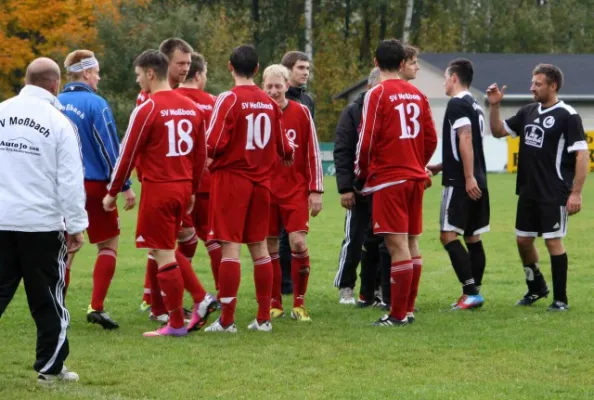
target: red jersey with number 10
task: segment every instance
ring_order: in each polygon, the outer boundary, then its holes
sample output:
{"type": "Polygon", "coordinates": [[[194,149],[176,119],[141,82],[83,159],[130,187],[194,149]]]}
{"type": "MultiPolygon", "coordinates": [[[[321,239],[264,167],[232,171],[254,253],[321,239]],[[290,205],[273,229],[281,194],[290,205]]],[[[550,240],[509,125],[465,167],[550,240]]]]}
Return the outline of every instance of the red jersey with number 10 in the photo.
{"type": "MultiPolygon", "coordinates": [[[[203,113],[206,127],[208,127],[216,99],[216,97],[204,91],[199,89],[181,87],[174,90],[193,101],[196,105],[203,113]]],[[[211,180],[209,169],[205,169],[199,188],[198,193],[206,194],[210,192],[211,180]]]]}
{"type": "Polygon", "coordinates": [[[269,188],[270,184],[271,171],[277,159],[277,153],[283,160],[291,160],[293,155],[292,143],[284,133],[281,121],[281,111],[277,104],[263,91],[255,85],[241,85],[219,95],[217,99],[206,136],[209,156],[214,159],[209,169],[213,173],[220,169],[235,173],[269,188]]]}
{"type": "Polygon", "coordinates": [[[372,192],[408,180],[423,180],[428,178],[425,169],[437,146],[437,137],[428,100],[418,89],[409,83],[398,79],[388,79],[368,91],[365,96],[362,114],[361,130],[357,147],[357,156],[355,164],[355,172],[358,177],[366,180],[363,192],[372,192]]]}
{"type": "Polygon", "coordinates": [[[289,167],[284,166],[279,160],[274,168],[272,181],[273,197],[280,199],[289,199],[299,193],[323,192],[323,173],[319,146],[315,126],[309,110],[306,106],[294,101],[289,100],[288,104],[282,111],[282,121],[287,137],[294,142],[295,152],[293,165],[289,167]]]}
{"type": "Polygon", "coordinates": [[[135,165],[142,171],[143,181],[158,182],[165,182],[188,181],[192,182],[194,193],[197,191],[206,162],[205,127],[202,113],[192,101],[174,91],[168,90],[151,94],[150,98],[134,109],[132,113],[127,131],[121,146],[120,156],[113,171],[111,184],[108,186],[110,195],[115,196],[119,191],[135,165]]]}

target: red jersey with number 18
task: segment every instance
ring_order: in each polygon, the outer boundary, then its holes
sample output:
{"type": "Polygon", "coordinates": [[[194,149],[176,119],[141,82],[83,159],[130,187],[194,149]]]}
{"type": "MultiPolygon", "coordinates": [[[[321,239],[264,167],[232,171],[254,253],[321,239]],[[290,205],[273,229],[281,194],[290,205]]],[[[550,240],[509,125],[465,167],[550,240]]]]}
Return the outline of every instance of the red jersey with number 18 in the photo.
{"type": "Polygon", "coordinates": [[[194,194],[198,188],[205,165],[206,155],[204,119],[202,113],[191,100],[173,91],[169,90],[154,93],[132,112],[127,132],[121,146],[120,156],[114,169],[109,187],[109,195],[116,196],[135,164],[142,170],[143,182],[169,183],[179,181],[192,181],[194,194]]]}
{"type": "Polygon", "coordinates": [[[425,169],[437,146],[437,137],[428,100],[418,89],[409,83],[398,79],[388,79],[368,91],[365,97],[362,114],[362,120],[355,165],[355,172],[359,178],[366,179],[364,192],[372,192],[408,180],[427,180],[425,169]]]}
{"type": "Polygon", "coordinates": [[[241,85],[221,94],[217,98],[207,134],[208,155],[214,159],[209,171],[225,170],[242,176],[265,187],[270,188],[270,181],[271,171],[277,159],[277,153],[283,160],[291,160],[293,155],[292,143],[284,133],[281,121],[281,111],[277,104],[263,91],[255,85],[241,85]]]}

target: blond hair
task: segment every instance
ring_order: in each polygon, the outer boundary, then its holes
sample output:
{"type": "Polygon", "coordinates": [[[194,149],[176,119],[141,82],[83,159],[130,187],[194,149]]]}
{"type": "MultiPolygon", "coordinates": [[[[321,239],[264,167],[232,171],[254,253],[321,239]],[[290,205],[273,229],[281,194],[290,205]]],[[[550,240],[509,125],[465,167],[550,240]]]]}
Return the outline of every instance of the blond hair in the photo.
{"type": "Polygon", "coordinates": [[[83,72],[71,72],[67,69],[74,64],[81,62],[81,60],[94,57],[94,53],[92,51],[84,49],[76,50],[68,54],[64,62],[64,66],[67,71],[67,77],[68,81],[74,81],[79,80],[83,77],[83,72]]]}
{"type": "Polygon", "coordinates": [[[285,79],[285,81],[289,81],[289,75],[290,75],[289,71],[286,67],[281,64],[274,64],[269,66],[264,70],[263,75],[263,81],[264,81],[269,77],[281,77],[285,79]]]}

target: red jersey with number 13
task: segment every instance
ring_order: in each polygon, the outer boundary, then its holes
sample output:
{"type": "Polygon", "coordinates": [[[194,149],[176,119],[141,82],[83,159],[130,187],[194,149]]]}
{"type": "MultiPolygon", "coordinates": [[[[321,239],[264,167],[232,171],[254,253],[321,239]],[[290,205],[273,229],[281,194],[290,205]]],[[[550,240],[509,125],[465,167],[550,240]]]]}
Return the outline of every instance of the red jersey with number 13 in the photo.
{"type": "Polygon", "coordinates": [[[132,112],[127,132],[121,146],[120,156],[116,164],[109,187],[109,192],[113,197],[120,191],[123,184],[128,177],[135,164],[142,170],[143,181],[158,182],[180,182],[187,181],[192,182],[194,193],[198,188],[206,162],[205,127],[202,113],[192,101],[174,91],[169,90],[153,93],[150,98],[143,103],[132,112]]]}
{"type": "Polygon", "coordinates": [[[291,160],[293,155],[292,143],[284,133],[281,121],[281,111],[277,104],[263,91],[255,85],[241,85],[219,95],[216,102],[207,133],[208,154],[213,160],[209,170],[214,173],[219,169],[235,173],[269,188],[271,171],[277,159],[277,153],[282,159],[291,160]]]}
{"type": "Polygon", "coordinates": [[[369,90],[365,96],[362,114],[362,121],[355,165],[355,172],[359,178],[367,179],[363,192],[372,192],[408,180],[423,180],[428,178],[425,169],[437,146],[437,137],[428,100],[418,89],[409,83],[399,79],[388,79],[369,90]]]}
{"type": "MultiPolygon", "coordinates": [[[[193,101],[196,105],[203,113],[206,127],[208,127],[216,99],[216,97],[204,91],[199,89],[181,87],[174,90],[193,101]]],[[[207,194],[210,192],[211,180],[209,169],[205,169],[199,188],[198,193],[207,194]]]]}

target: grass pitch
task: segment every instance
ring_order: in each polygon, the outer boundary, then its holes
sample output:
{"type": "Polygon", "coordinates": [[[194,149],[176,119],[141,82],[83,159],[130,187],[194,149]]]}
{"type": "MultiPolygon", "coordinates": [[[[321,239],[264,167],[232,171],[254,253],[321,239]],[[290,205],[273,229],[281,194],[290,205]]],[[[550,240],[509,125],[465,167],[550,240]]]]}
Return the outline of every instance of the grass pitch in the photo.
{"type": "MultiPolygon", "coordinates": [[[[425,198],[425,232],[421,239],[424,262],[416,324],[403,328],[376,328],[369,325],[383,313],[373,309],[362,310],[338,304],[337,290],[332,286],[343,232],[344,211],[340,207],[334,179],[327,178],[323,212],[311,222],[309,240],[312,268],[307,304],[313,318],[312,324],[298,323],[286,317],[274,323],[273,334],[247,332],[247,325],[254,317],[256,307],[251,265],[246,248],[242,253],[242,278],[236,322],[240,333],[233,335],[195,333],[184,339],[144,339],[141,333],[155,327],[138,308],[141,297],[146,255],[134,247],[135,212],[121,212],[122,234],[116,274],[105,306],[122,328],[110,332],[86,323],[85,314],[90,299],[92,270],[96,249],[88,243],[76,257],[67,302],[71,315],[69,334],[71,353],[66,365],[81,375],[80,383],[49,389],[39,388],[32,367],[35,345],[35,327],[28,310],[22,287],[0,322],[0,399],[289,399],[590,399],[594,398],[594,318],[592,233],[594,229],[594,182],[586,183],[583,211],[570,219],[566,245],[570,261],[568,291],[571,310],[567,313],[547,313],[550,297],[527,309],[512,306],[525,293],[524,275],[515,247],[514,224],[516,197],[514,193],[515,175],[489,175],[492,217],[491,232],[483,236],[488,259],[482,292],[487,300],[482,310],[473,312],[449,312],[449,304],[459,296],[460,289],[446,253],[439,244],[438,220],[441,189],[438,176],[425,198]]],[[[193,264],[208,291],[214,289],[205,249],[200,247],[193,264]]],[[[550,285],[550,262],[543,243],[539,240],[541,267],[550,285]]],[[[285,297],[285,305],[291,305],[291,297],[285,297]]]]}

